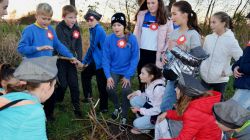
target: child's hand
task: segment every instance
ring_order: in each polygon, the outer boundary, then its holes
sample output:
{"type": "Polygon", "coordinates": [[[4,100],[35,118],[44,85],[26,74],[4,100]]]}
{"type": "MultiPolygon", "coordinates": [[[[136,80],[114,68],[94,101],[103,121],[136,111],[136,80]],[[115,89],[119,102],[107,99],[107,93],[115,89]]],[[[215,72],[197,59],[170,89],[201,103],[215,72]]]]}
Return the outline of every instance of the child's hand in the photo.
{"type": "Polygon", "coordinates": [[[125,87],[130,86],[130,80],[129,80],[124,77],[121,79],[122,87],[123,88],[127,88],[125,87]]]}
{"type": "Polygon", "coordinates": [[[133,113],[138,113],[136,112],[140,111],[140,109],[136,107],[131,107],[131,109],[133,113]]]}
{"type": "Polygon", "coordinates": [[[168,62],[167,57],[165,53],[164,52],[161,56],[162,60],[161,58],[161,61],[163,64],[164,65],[168,62]]]}
{"type": "Polygon", "coordinates": [[[162,113],[162,114],[158,116],[157,121],[158,119],[158,123],[162,122],[166,117],[167,113],[168,112],[166,112],[162,113]]]}
{"type": "Polygon", "coordinates": [[[108,78],[107,81],[107,86],[109,89],[113,89],[114,87],[114,82],[113,78],[108,78]]]}
{"type": "Polygon", "coordinates": [[[134,92],[130,94],[126,97],[129,99],[129,100],[136,96],[137,95],[136,92],[134,92]]]}
{"type": "Polygon", "coordinates": [[[39,51],[48,50],[53,50],[53,47],[46,45],[44,46],[39,47],[35,48],[39,51]]]}
{"type": "Polygon", "coordinates": [[[238,66],[234,68],[234,70],[233,74],[235,78],[239,78],[242,77],[243,73],[240,73],[239,70],[239,66],[238,66]]]}

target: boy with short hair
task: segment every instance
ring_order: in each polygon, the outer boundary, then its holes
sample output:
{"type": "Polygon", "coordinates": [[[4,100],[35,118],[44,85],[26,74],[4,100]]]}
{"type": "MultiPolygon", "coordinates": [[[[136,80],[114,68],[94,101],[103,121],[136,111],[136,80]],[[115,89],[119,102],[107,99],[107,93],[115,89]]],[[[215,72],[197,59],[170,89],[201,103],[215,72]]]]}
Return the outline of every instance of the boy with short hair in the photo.
{"type": "Polygon", "coordinates": [[[249,140],[250,136],[250,112],[239,104],[234,100],[232,99],[228,100],[229,101],[219,103],[214,105],[213,110],[214,115],[216,119],[216,121],[219,127],[224,131],[228,132],[232,132],[230,139],[231,140],[249,140]]]}
{"type": "Polygon", "coordinates": [[[94,74],[95,75],[96,75],[98,89],[99,91],[100,103],[99,107],[100,111],[104,113],[108,111],[108,94],[106,90],[106,83],[107,81],[103,71],[102,64],[102,50],[103,50],[102,46],[105,40],[106,36],[106,34],[103,28],[99,23],[100,19],[101,19],[102,15],[93,10],[89,9],[84,18],[89,26],[90,38],[90,46],[82,62],[84,67],[86,67],[86,69],[82,72],[81,77],[82,81],[82,85],[85,98],[85,101],[88,102],[88,100],[92,98],[92,91],[91,80],[94,74]]]}
{"type": "MultiPolygon", "coordinates": [[[[36,21],[35,23],[28,26],[23,30],[21,39],[20,41],[17,49],[20,54],[27,58],[32,58],[44,56],[52,56],[53,54],[53,50],[57,50],[60,54],[66,57],[70,58],[71,62],[76,64],[80,63],[79,62],[73,55],[59,40],[54,29],[50,26],[51,20],[53,13],[52,7],[47,3],[39,3],[36,9],[36,21]]],[[[53,111],[55,99],[55,95],[53,94],[50,98],[50,99],[45,102],[44,107],[45,112],[48,120],[54,120],[53,115],[53,111]]]]}
{"type": "MultiPolygon", "coordinates": [[[[57,35],[59,39],[71,52],[80,62],[82,59],[82,41],[80,33],[80,29],[78,25],[77,24],[77,11],[74,6],[70,5],[67,5],[62,8],[62,16],[63,20],[57,25],[56,30],[57,35]]],[[[58,73],[58,78],[59,82],[58,86],[55,90],[57,101],[61,102],[63,101],[65,92],[68,86],[69,86],[71,97],[71,101],[73,105],[76,117],[81,117],[82,115],[80,109],[79,96],[79,87],[78,83],[77,70],[74,64],[73,64],[66,60],[61,59],[57,61],[58,73]]]]}

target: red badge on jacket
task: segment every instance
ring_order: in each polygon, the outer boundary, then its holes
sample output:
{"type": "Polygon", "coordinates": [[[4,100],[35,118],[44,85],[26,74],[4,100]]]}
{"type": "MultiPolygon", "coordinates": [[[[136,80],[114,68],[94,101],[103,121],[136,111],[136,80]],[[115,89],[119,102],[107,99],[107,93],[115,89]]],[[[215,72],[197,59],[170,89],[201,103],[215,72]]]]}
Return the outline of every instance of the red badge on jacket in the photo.
{"type": "Polygon", "coordinates": [[[74,30],[73,34],[73,38],[78,39],[80,35],[80,33],[76,30],[74,30]]]}
{"type": "Polygon", "coordinates": [[[47,37],[51,40],[53,40],[54,37],[52,32],[49,30],[47,32],[47,37]]]}
{"type": "Polygon", "coordinates": [[[150,25],[150,29],[154,31],[158,29],[158,24],[157,23],[153,23],[151,24],[150,25]]]}
{"type": "Polygon", "coordinates": [[[182,35],[178,38],[177,43],[179,45],[183,45],[186,41],[186,37],[183,35],[182,35]]]}
{"type": "Polygon", "coordinates": [[[120,39],[119,41],[118,39],[117,46],[120,48],[125,48],[126,46],[126,41],[124,39],[120,39]]]}

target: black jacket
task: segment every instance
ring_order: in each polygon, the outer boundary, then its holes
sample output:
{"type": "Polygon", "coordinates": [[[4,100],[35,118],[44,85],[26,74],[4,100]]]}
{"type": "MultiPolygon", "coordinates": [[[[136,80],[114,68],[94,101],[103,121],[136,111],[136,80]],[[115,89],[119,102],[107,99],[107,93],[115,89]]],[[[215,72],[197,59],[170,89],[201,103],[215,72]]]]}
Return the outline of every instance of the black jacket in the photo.
{"type": "MultiPolygon", "coordinates": [[[[82,61],[82,41],[80,33],[80,28],[76,24],[71,28],[69,28],[66,24],[64,20],[63,19],[56,27],[56,31],[58,38],[71,52],[74,56],[75,57],[80,61],[82,61]]],[[[55,54],[59,55],[56,51],[55,54]]]]}

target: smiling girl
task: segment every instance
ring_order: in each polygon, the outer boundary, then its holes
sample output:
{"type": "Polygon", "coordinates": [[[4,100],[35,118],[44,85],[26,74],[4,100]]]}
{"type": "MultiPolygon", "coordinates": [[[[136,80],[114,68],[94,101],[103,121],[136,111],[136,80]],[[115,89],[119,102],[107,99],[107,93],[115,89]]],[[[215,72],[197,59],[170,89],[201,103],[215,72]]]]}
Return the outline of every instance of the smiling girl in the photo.
{"type": "Polygon", "coordinates": [[[125,124],[127,120],[127,116],[129,103],[127,97],[128,94],[131,93],[131,84],[130,79],[134,74],[138,63],[139,51],[137,41],[135,36],[125,31],[126,27],[126,19],[124,13],[116,13],[111,17],[111,22],[113,33],[106,37],[103,47],[103,56],[102,63],[105,75],[107,79],[107,91],[110,96],[114,104],[115,108],[114,112],[112,114],[112,119],[118,119],[121,112],[122,112],[122,118],[121,120],[122,124],[125,124]],[[121,80],[122,87],[122,109],[120,106],[118,96],[116,91],[118,83],[121,80]]]}

